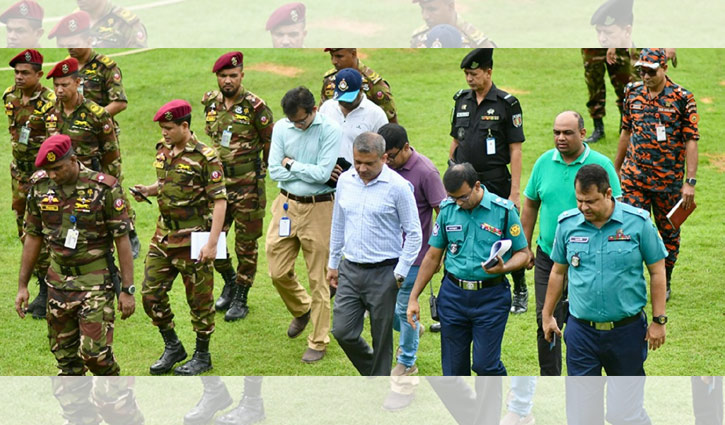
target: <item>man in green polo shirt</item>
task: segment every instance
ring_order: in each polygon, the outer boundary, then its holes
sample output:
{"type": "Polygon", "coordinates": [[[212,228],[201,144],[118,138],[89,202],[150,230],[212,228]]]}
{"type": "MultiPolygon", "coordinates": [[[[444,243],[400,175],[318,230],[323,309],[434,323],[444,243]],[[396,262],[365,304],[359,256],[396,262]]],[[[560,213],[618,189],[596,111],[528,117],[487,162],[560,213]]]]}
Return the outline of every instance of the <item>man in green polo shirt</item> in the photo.
{"type": "MultiPolygon", "coordinates": [[[[611,160],[590,148],[584,141],[586,133],[582,116],[574,111],[564,111],[556,117],[553,129],[555,147],[541,155],[536,162],[524,193],[524,200],[521,220],[524,233],[528,242],[530,255],[529,270],[535,266],[535,282],[538,353],[541,376],[561,376],[562,355],[561,350],[561,341],[557,339],[554,347],[550,350],[550,345],[544,338],[542,327],[542,310],[547,289],[549,276],[553,264],[550,258],[558,217],[562,212],[577,207],[574,186],[574,179],[577,172],[584,164],[600,164],[608,173],[614,197],[619,198],[621,194],[620,184],[611,160]],[[540,214],[536,256],[531,251],[531,243],[537,216],[540,214]]],[[[555,314],[559,323],[563,323],[561,302],[556,305],[555,314]]]]}

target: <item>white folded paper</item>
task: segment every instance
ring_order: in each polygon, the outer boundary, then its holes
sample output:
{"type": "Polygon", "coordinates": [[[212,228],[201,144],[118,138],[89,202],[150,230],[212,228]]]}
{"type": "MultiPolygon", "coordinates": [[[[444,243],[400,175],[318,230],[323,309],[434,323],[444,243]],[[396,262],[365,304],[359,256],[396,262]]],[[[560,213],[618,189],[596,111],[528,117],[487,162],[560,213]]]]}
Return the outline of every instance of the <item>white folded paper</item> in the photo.
{"type": "Polygon", "coordinates": [[[508,252],[512,245],[511,240],[507,239],[502,239],[495,242],[492,247],[489,258],[485,261],[483,267],[486,269],[493,267],[497,264],[497,257],[501,256],[502,257],[508,252]]]}
{"type": "MultiPolygon", "coordinates": [[[[191,259],[198,260],[201,248],[207,244],[210,236],[210,232],[191,232],[191,259]]],[[[218,241],[217,246],[216,259],[226,259],[227,255],[226,236],[225,232],[221,232],[218,241]]]]}

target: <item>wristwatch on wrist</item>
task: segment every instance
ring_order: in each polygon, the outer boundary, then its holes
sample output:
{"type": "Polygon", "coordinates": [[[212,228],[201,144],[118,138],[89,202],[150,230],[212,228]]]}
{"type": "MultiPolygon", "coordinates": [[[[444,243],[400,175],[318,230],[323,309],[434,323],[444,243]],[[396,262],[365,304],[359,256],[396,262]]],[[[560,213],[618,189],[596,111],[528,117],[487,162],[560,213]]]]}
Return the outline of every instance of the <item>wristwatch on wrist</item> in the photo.
{"type": "Polygon", "coordinates": [[[394,273],[395,278],[398,283],[401,283],[405,280],[405,276],[399,275],[401,274],[394,273]]]}
{"type": "Polygon", "coordinates": [[[687,178],[686,180],[685,178],[685,183],[686,183],[694,187],[696,184],[697,180],[694,178],[687,178]]]}
{"type": "Polygon", "coordinates": [[[136,291],[136,287],[133,284],[128,287],[122,287],[121,290],[123,292],[130,295],[134,295],[136,291]]]}
{"type": "Polygon", "coordinates": [[[665,315],[661,315],[659,316],[654,316],[653,318],[653,322],[661,325],[665,325],[668,321],[668,317],[665,315]]]}
{"type": "Polygon", "coordinates": [[[291,168],[295,160],[291,159],[290,160],[289,159],[285,165],[285,168],[289,171],[291,171],[291,168]]]}

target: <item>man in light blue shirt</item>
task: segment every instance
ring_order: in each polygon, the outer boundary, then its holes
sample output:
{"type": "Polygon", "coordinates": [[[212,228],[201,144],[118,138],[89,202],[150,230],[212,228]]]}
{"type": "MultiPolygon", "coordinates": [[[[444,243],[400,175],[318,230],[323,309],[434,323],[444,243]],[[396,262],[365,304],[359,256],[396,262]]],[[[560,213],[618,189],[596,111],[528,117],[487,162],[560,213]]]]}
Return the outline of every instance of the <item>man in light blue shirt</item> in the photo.
{"type": "Polygon", "coordinates": [[[314,96],[307,88],[299,87],[287,92],[281,101],[283,110],[287,118],[278,122],[273,131],[269,159],[269,175],[277,182],[281,192],[272,205],[272,217],[266,237],[266,253],[272,281],[293,318],[287,332],[288,337],[295,338],[301,334],[311,319],[314,329],[307,337],[308,347],[302,358],[302,362],[311,363],[318,361],[324,357],[329,340],[330,318],[330,291],[325,278],[325,263],[329,254],[330,224],[332,220],[334,189],[326,185],[336,164],[342,132],[337,124],[317,113],[314,96]],[[299,282],[294,270],[295,262],[301,247],[308,269],[310,295],[299,282]]]}
{"type": "Polygon", "coordinates": [[[361,375],[390,376],[393,354],[393,337],[392,328],[397,292],[417,257],[422,241],[422,233],[412,186],[409,182],[386,166],[385,141],[379,134],[365,132],[358,136],[353,142],[354,168],[341,175],[338,182],[338,195],[334,204],[327,277],[330,285],[338,288],[333,311],[333,334],[348,357],[361,375]],[[373,342],[372,349],[361,336],[366,309],[370,313],[371,331],[373,342]]]}

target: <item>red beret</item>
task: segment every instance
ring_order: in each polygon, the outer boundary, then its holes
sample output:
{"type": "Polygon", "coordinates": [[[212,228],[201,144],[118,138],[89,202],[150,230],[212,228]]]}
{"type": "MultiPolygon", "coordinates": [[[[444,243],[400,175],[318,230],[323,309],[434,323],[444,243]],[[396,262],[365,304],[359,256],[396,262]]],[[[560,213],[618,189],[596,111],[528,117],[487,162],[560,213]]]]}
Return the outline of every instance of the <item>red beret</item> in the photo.
{"type": "Polygon", "coordinates": [[[76,35],[88,30],[90,27],[90,15],[84,11],[78,11],[63,18],[50,32],[48,36],[49,40],[55,37],[64,37],[76,35]]]}
{"type": "Polygon", "coordinates": [[[182,119],[190,115],[191,113],[191,106],[186,100],[176,99],[166,104],[160,108],[152,119],[157,122],[170,122],[182,119]]]}
{"type": "Polygon", "coordinates": [[[335,52],[335,51],[343,49],[344,48],[324,48],[324,52],[335,52]]]}
{"type": "Polygon", "coordinates": [[[43,56],[37,50],[31,49],[27,49],[22,52],[13,58],[9,63],[10,67],[14,68],[16,64],[20,64],[25,63],[41,65],[43,64],[43,56]]]}
{"type": "Polygon", "coordinates": [[[70,137],[62,134],[58,134],[49,137],[43,142],[36,157],[35,166],[39,168],[55,163],[63,159],[70,149],[72,145],[70,137]]]}
{"type": "Polygon", "coordinates": [[[44,14],[44,10],[39,4],[32,0],[21,0],[13,5],[0,15],[0,22],[5,23],[10,19],[24,19],[42,21],[44,14]]]}
{"type": "Polygon", "coordinates": [[[78,71],[79,67],[78,61],[74,58],[69,58],[64,60],[57,63],[47,75],[47,79],[55,77],[64,77],[78,71]]]}
{"type": "Polygon", "coordinates": [[[270,16],[266,24],[266,30],[270,31],[276,27],[282,25],[290,25],[305,21],[306,6],[302,3],[296,2],[294,3],[289,3],[282,6],[275,10],[270,16]]]}
{"type": "Polygon", "coordinates": [[[238,67],[243,65],[243,53],[239,51],[233,51],[235,52],[230,52],[223,55],[215,62],[212,72],[216,73],[224,69],[238,67]]]}

